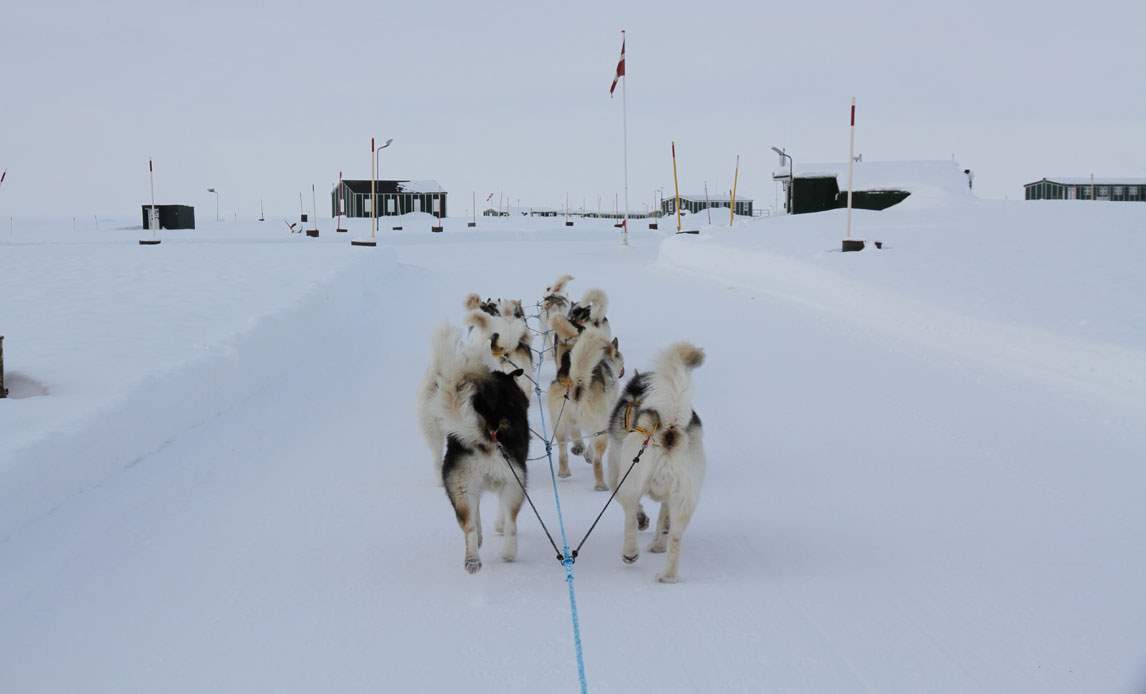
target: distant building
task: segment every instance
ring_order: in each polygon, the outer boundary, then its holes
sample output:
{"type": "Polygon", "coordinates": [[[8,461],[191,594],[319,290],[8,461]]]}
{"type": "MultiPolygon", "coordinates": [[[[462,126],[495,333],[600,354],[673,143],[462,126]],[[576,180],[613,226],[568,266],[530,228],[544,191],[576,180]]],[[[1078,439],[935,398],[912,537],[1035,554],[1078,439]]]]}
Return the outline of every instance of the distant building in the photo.
{"type": "MultiPolygon", "coordinates": [[[[184,229],[195,229],[194,207],[185,205],[155,205],[158,211],[160,228],[169,230],[184,229]]],[[[149,229],[149,209],[151,205],[144,204],[142,210],[143,229],[149,229]]]]}
{"type": "MultiPolygon", "coordinates": [[[[385,180],[376,180],[373,199],[370,180],[342,180],[341,185],[341,197],[344,203],[342,214],[348,217],[372,217],[371,205],[376,204],[378,217],[407,214],[413,212],[423,212],[442,217],[447,217],[447,192],[435,181],[385,180]]],[[[340,188],[336,185],[331,193],[332,217],[339,213],[340,188]]]]}
{"type": "MultiPolygon", "coordinates": [[[[914,193],[922,191],[949,196],[971,196],[971,170],[961,168],[952,160],[910,161],[875,161],[857,160],[852,167],[853,183],[852,205],[853,209],[882,210],[900,203],[914,193]]],[[[789,214],[803,214],[847,207],[848,163],[844,162],[800,164],[796,165],[794,182],[787,167],[773,172],[773,179],[783,184],[783,207],[789,214]]]]}
{"type": "MultiPolygon", "coordinates": [[[[691,213],[696,213],[710,208],[714,209],[718,208],[729,209],[731,205],[731,200],[729,195],[710,194],[698,194],[680,195],[682,211],[687,211],[691,213]]],[[[735,213],[744,216],[753,216],[753,199],[737,196],[735,213]]],[[[676,213],[675,205],[676,197],[666,197],[661,204],[661,211],[663,215],[671,215],[676,213]]]]}
{"type": "Polygon", "coordinates": [[[1146,201],[1146,178],[1090,178],[1066,177],[1053,179],[1046,178],[1025,185],[1025,200],[1067,200],[1146,201]]]}

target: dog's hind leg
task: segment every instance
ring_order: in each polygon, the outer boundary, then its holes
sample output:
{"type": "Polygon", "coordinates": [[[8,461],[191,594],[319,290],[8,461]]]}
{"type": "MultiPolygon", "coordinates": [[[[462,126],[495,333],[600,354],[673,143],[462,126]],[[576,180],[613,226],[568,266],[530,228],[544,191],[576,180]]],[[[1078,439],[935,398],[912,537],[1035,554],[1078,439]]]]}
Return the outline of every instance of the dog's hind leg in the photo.
{"type": "Polygon", "coordinates": [[[682,494],[674,494],[666,503],[669,507],[669,521],[668,546],[666,562],[663,570],[657,577],[658,581],[664,583],[675,583],[679,580],[678,571],[682,539],[694,509],[693,505],[684,500],[682,494]]]}
{"type": "Polygon", "coordinates": [[[635,563],[639,557],[639,551],[637,543],[637,522],[636,513],[639,503],[637,499],[628,498],[621,500],[624,512],[624,537],[622,549],[622,561],[627,564],[635,563]]]}
{"type": "Polygon", "coordinates": [[[478,507],[478,500],[480,496],[480,489],[475,493],[467,488],[455,479],[447,479],[445,486],[454,509],[457,521],[463,532],[465,543],[465,555],[464,566],[466,571],[471,574],[477,573],[482,567],[478,550],[480,546],[480,515],[478,507]]]}
{"type": "Polygon", "coordinates": [[[509,562],[515,561],[517,556],[517,517],[524,501],[524,494],[520,487],[513,485],[505,484],[500,493],[500,515],[504,520],[504,536],[501,555],[503,560],[509,562]]]}
{"type": "Polygon", "coordinates": [[[570,413],[562,410],[568,405],[565,399],[565,388],[558,383],[554,383],[550,387],[548,393],[548,406],[551,424],[554,428],[554,436],[558,451],[559,461],[558,476],[564,478],[571,477],[568,460],[567,443],[568,437],[569,421],[567,417],[570,413]]]}
{"type": "Polygon", "coordinates": [[[592,463],[594,471],[595,483],[595,491],[609,491],[604,479],[603,461],[608,443],[608,440],[603,434],[595,438],[593,442],[593,452],[592,463]]]}
{"type": "MultiPolygon", "coordinates": [[[[655,535],[648,549],[649,553],[664,553],[666,549],[666,545],[669,532],[670,523],[669,510],[669,503],[667,500],[661,503],[660,508],[655,535]]],[[[646,528],[648,518],[646,516],[646,528]]]]}

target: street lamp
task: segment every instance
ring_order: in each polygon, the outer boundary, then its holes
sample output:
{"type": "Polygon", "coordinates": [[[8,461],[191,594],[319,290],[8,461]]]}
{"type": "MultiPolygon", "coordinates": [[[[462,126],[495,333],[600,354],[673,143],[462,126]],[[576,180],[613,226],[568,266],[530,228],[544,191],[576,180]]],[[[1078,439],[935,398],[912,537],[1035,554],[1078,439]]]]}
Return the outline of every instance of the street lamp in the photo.
{"type": "Polygon", "coordinates": [[[794,186],[794,162],[791,156],[787,154],[784,150],[773,146],[770,148],[780,156],[780,165],[783,166],[784,162],[784,158],[788,158],[789,170],[789,182],[788,193],[787,210],[788,214],[793,214],[794,186]]]}
{"type": "Polygon", "coordinates": [[[219,194],[215,188],[208,188],[207,191],[214,194],[216,197],[216,220],[217,222],[221,221],[220,217],[219,204],[219,194]]]}
{"type": "MultiPolygon", "coordinates": [[[[377,217],[377,207],[376,184],[377,178],[380,174],[380,152],[392,144],[394,138],[389,138],[384,144],[374,149],[374,165],[372,173],[371,200],[372,228],[372,240],[376,239],[377,217]]],[[[372,138],[372,147],[374,142],[372,138]]]]}

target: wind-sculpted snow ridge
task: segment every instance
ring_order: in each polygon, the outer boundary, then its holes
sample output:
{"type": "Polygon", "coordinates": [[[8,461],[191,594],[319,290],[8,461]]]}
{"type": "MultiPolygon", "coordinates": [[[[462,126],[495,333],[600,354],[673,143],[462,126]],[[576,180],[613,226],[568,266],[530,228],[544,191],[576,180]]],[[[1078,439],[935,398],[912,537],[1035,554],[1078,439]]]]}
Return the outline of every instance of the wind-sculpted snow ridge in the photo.
{"type": "MultiPolygon", "coordinates": [[[[0,464],[0,539],[74,496],[116,474],[146,461],[148,457],[172,444],[183,433],[220,418],[288,370],[308,367],[317,356],[300,348],[309,343],[298,331],[313,335],[334,334],[341,321],[349,320],[360,288],[392,272],[396,266],[392,249],[378,248],[376,253],[330,264],[326,271],[297,276],[296,286],[259,302],[243,302],[240,295],[233,300],[248,311],[257,305],[257,312],[209,316],[201,334],[213,341],[183,344],[178,341],[179,325],[195,320],[195,303],[207,298],[179,293],[180,278],[169,281],[170,303],[162,312],[171,320],[161,328],[177,335],[159,351],[138,351],[128,363],[100,353],[86,356],[81,348],[85,339],[120,340],[121,349],[130,349],[131,336],[157,328],[146,320],[147,308],[140,308],[143,317],[121,310],[117,322],[97,326],[85,324],[83,312],[73,315],[79,343],[73,357],[83,365],[85,357],[99,360],[90,367],[98,372],[63,384],[61,390],[72,398],[57,403],[55,394],[37,399],[32,411],[18,412],[14,403],[7,403],[11,417],[3,426],[12,426],[21,416],[38,417],[36,435],[25,438],[22,446],[8,448],[0,464]]],[[[274,287],[278,273],[295,271],[288,262],[278,267],[250,268],[248,277],[236,277],[219,291],[242,292],[245,281],[256,281],[274,287]]],[[[38,343],[67,353],[67,335],[42,335],[38,343]]],[[[290,418],[305,410],[305,403],[284,403],[284,417],[290,418]]],[[[185,267],[188,276],[212,272],[209,266],[185,267]]],[[[56,378],[66,378],[70,364],[55,369],[56,378]]]]}

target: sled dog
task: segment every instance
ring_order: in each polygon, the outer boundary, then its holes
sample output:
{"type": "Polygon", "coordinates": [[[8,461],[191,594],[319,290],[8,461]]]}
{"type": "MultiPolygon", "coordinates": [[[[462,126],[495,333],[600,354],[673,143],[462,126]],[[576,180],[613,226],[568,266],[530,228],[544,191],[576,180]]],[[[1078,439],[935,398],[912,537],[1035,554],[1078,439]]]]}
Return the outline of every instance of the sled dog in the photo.
{"type": "Polygon", "coordinates": [[[621,555],[624,563],[633,563],[640,557],[636,538],[641,512],[641,497],[648,496],[661,503],[654,537],[648,549],[656,554],[668,550],[666,562],[657,578],[659,582],[672,583],[677,581],[682,537],[697,505],[705,471],[702,424],[692,405],[691,371],[704,362],[704,352],[690,343],[679,342],[672,345],[659,356],[653,372],[635,374],[627,385],[609,420],[609,479],[624,510],[624,537],[621,555]],[[620,480],[631,465],[632,469],[623,485],[620,480]],[[640,454],[639,463],[631,463],[640,454]]]}
{"type": "Polygon", "coordinates": [[[603,474],[603,459],[609,442],[605,435],[593,435],[606,430],[613,402],[616,398],[620,379],[624,374],[624,363],[617,338],[612,339],[602,330],[590,327],[581,333],[572,349],[565,353],[555,378],[548,388],[547,404],[559,452],[559,476],[570,477],[566,444],[572,438],[574,455],[584,454],[586,460],[593,465],[596,491],[607,491],[603,474]],[[582,431],[591,436],[591,445],[587,448],[582,438],[582,431]]]}

